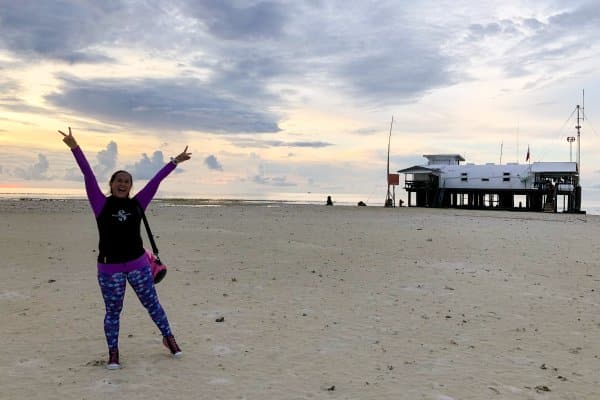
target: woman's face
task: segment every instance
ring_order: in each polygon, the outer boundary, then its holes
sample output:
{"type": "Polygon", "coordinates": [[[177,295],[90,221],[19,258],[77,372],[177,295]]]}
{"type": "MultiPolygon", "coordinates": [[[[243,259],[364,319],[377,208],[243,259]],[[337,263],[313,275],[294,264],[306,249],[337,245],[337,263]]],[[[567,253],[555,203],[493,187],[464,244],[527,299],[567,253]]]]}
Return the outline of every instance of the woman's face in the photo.
{"type": "Polygon", "coordinates": [[[125,172],[119,172],[115,175],[114,179],[110,184],[111,194],[116,197],[121,198],[125,198],[129,197],[129,193],[132,186],[131,178],[129,174],[125,172]]]}

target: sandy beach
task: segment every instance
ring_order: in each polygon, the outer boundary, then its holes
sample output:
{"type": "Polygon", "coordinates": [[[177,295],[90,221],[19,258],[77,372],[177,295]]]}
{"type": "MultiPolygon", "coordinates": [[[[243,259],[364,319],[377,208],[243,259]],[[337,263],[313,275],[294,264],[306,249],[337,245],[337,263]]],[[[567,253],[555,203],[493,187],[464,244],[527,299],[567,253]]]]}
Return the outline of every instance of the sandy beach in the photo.
{"type": "Polygon", "coordinates": [[[165,280],[158,285],[159,296],[185,355],[173,360],[161,343],[160,334],[129,287],[121,322],[120,346],[122,370],[106,370],[106,346],[102,328],[104,309],[96,278],[97,231],[92,214],[85,200],[1,200],[0,207],[1,234],[0,329],[3,344],[0,359],[0,399],[324,399],[600,399],[600,273],[598,269],[600,216],[406,208],[236,204],[209,208],[155,200],[147,212],[164,261],[171,266],[165,280]]]}

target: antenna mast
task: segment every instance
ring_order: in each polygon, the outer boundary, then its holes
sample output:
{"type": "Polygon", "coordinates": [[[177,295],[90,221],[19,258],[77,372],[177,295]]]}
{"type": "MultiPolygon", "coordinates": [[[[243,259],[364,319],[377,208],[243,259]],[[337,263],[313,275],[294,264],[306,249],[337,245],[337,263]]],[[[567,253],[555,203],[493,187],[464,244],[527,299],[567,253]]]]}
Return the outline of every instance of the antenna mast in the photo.
{"type": "MultiPolygon", "coordinates": [[[[577,123],[575,127],[577,131],[577,145],[576,168],[577,174],[574,178],[575,190],[573,198],[573,204],[568,207],[580,213],[581,209],[582,192],[581,185],[581,146],[580,137],[581,123],[584,119],[585,92],[582,89],[582,107],[579,105],[576,106],[577,114],[577,123]]],[[[571,137],[567,139],[571,141],[571,139],[575,139],[571,137]]]]}
{"type": "Polygon", "coordinates": [[[580,121],[584,121],[585,116],[584,111],[585,98],[584,89],[582,93],[583,106],[577,105],[577,124],[575,127],[577,131],[577,169],[579,173],[580,178],[579,179],[579,183],[581,180],[581,151],[580,136],[580,132],[581,126],[580,121]],[[581,110],[581,115],[579,114],[581,110]]]}
{"type": "Polygon", "coordinates": [[[393,122],[393,115],[392,117],[390,127],[388,143],[387,162],[387,173],[388,175],[390,171],[389,169],[390,153],[391,137],[393,122]]]}

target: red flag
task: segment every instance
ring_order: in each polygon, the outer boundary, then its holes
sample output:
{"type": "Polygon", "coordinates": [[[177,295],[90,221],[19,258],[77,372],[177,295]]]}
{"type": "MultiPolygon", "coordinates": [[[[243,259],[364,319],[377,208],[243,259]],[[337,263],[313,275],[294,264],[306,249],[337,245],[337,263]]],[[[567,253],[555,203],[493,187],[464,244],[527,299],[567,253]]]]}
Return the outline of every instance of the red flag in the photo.
{"type": "Polygon", "coordinates": [[[525,161],[527,161],[525,162],[529,161],[530,157],[530,154],[529,145],[528,148],[525,161]]]}

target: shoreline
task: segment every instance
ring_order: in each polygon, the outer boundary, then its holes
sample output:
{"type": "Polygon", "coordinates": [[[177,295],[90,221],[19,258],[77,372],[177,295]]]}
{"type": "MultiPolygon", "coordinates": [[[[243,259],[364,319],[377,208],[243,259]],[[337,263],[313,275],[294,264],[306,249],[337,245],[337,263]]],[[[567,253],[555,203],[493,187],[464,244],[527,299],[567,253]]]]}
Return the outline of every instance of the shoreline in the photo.
{"type": "MultiPolygon", "coordinates": [[[[174,205],[200,205],[204,204],[215,205],[259,204],[319,205],[325,205],[325,201],[295,200],[261,199],[257,199],[213,198],[197,198],[163,197],[157,197],[152,201],[159,202],[170,203],[174,205]]],[[[0,201],[67,201],[71,200],[76,201],[88,201],[85,196],[62,197],[53,195],[43,196],[4,195],[0,194],[0,201]]],[[[336,206],[356,206],[356,203],[342,202],[336,202],[336,206]]],[[[383,203],[379,204],[373,203],[372,207],[383,207],[383,203]]]]}
{"type": "MultiPolygon", "coordinates": [[[[220,199],[206,198],[162,198],[158,197],[153,200],[152,204],[158,204],[175,207],[210,207],[256,205],[257,206],[325,206],[325,202],[321,202],[285,200],[251,199],[240,199],[224,198],[220,199]]],[[[493,215],[494,213],[525,214],[534,214],[564,216],[600,216],[600,207],[589,212],[575,213],[562,212],[552,213],[537,212],[525,210],[485,209],[453,208],[401,207],[387,208],[380,204],[368,205],[365,207],[360,207],[355,204],[345,203],[336,203],[332,208],[336,207],[365,209],[384,208],[391,212],[405,210],[418,210],[459,211],[479,213],[483,215],[489,213],[493,215]]],[[[26,197],[19,196],[15,197],[0,197],[0,202],[46,202],[50,203],[54,202],[61,203],[72,201],[88,204],[87,198],[83,197],[26,197]]]]}

